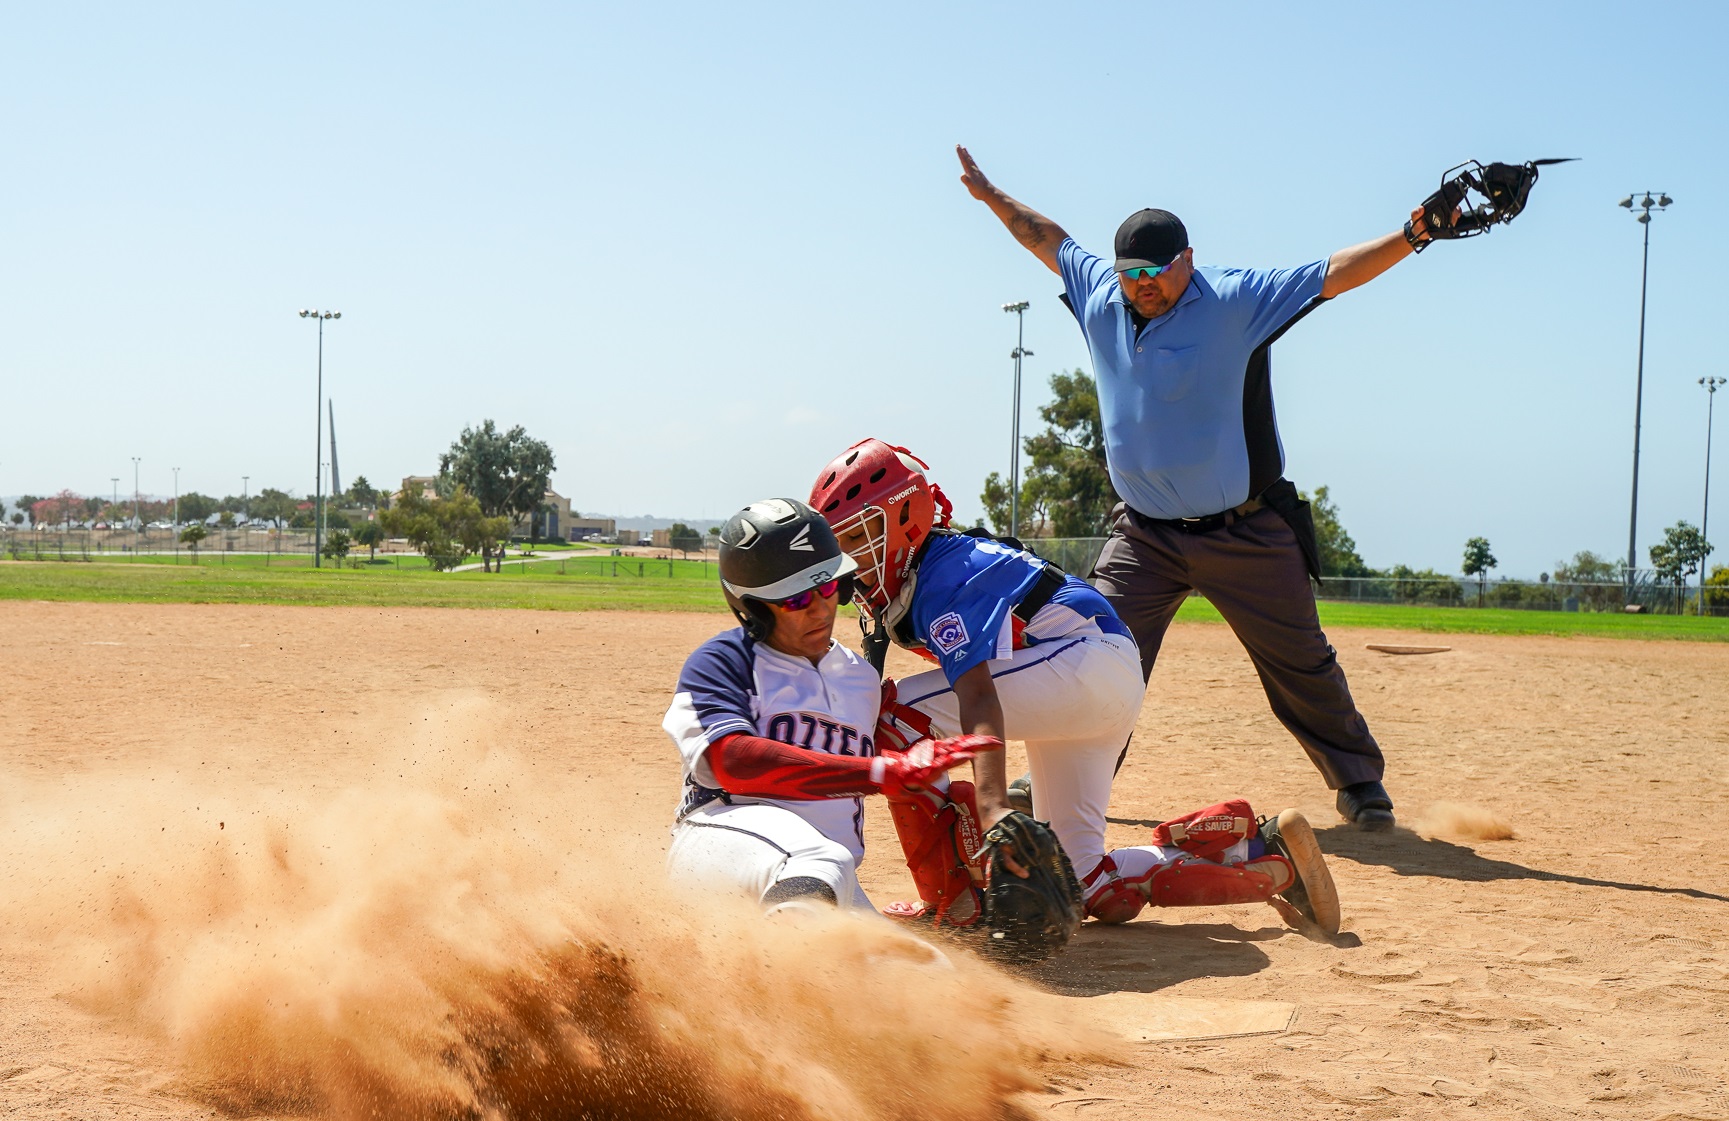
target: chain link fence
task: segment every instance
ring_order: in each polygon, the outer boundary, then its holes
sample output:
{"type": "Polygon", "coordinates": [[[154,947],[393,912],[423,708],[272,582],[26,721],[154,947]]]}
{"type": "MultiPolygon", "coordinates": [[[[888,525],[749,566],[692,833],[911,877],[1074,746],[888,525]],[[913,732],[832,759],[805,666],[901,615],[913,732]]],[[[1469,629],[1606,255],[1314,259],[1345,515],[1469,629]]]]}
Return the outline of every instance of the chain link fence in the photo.
{"type": "MultiPolygon", "coordinates": [[[[17,559],[28,557],[39,559],[93,560],[112,555],[191,555],[193,547],[179,541],[179,530],[146,527],[139,529],[91,530],[87,529],[53,530],[16,529],[0,534],[0,551],[17,559]]],[[[220,553],[297,555],[311,556],[315,549],[312,529],[211,528],[195,551],[203,557],[220,553]]]]}
{"type": "MultiPolygon", "coordinates": [[[[1679,586],[1659,579],[1652,570],[1635,570],[1631,581],[1593,582],[1534,581],[1497,579],[1480,582],[1466,578],[1419,579],[1384,577],[1324,577],[1317,583],[1317,598],[1330,601],[1457,607],[1482,607],[1538,611],[1623,613],[1630,607],[1652,614],[1699,614],[1701,594],[1697,584],[1679,586]]],[[[1030,551],[1078,576],[1088,579],[1108,538],[1034,539],[1023,542],[1030,551]]],[[[1729,616],[1729,586],[1705,588],[1705,615],[1729,616]]]]}
{"type": "MultiPolygon", "coordinates": [[[[229,564],[270,567],[273,563],[302,568],[311,566],[314,549],[312,531],[218,532],[200,542],[197,549],[174,541],[168,530],[141,533],[93,531],[43,532],[29,530],[0,534],[0,557],[21,561],[72,562],[131,561],[222,566],[229,564]]],[[[701,557],[676,559],[669,556],[612,555],[586,551],[492,558],[498,573],[642,579],[717,579],[716,560],[701,557]]],[[[403,541],[393,539],[376,553],[356,544],[342,561],[326,556],[324,566],[419,571],[431,569],[468,571],[482,568],[478,554],[428,556],[408,549],[403,541]]]]}
{"type": "MultiPolygon", "coordinates": [[[[1650,614],[1700,614],[1700,588],[1660,581],[1651,570],[1636,570],[1631,581],[1597,582],[1532,581],[1501,579],[1480,582],[1465,578],[1323,577],[1317,584],[1317,597],[1329,601],[1569,612],[1625,612],[1631,607],[1650,614]]],[[[216,529],[195,550],[179,542],[171,530],[11,531],[0,537],[0,553],[15,560],[90,561],[136,556],[173,557],[177,563],[225,564],[229,556],[268,566],[276,558],[298,566],[310,563],[314,550],[312,530],[216,529]]],[[[497,563],[501,572],[644,579],[713,577],[715,560],[633,556],[543,555],[507,558],[497,563]]],[[[1088,579],[1108,538],[1037,538],[1024,542],[1029,551],[1075,575],[1088,579]]],[[[395,569],[479,567],[478,557],[428,558],[393,540],[374,557],[363,546],[356,546],[345,561],[351,567],[389,566],[395,569]]],[[[1729,587],[1706,587],[1704,614],[1729,617],[1729,587]]]]}

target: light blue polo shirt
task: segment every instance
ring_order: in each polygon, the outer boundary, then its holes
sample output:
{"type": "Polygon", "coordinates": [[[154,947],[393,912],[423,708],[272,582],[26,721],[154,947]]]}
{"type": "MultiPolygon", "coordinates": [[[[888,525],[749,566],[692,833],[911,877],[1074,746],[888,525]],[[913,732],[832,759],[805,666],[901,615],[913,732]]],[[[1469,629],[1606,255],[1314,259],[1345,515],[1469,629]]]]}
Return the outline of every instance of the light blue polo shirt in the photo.
{"type": "Polygon", "coordinates": [[[1137,331],[1112,263],[1090,254],[1068,238],[1059,249],[1058,259],[1067,297],[1081,324],[1091,355],[1099,396],[1110,477],[1119,495],[1134,509],[1152,518],[1204,517],[1240,505],[1278,479],[1284,468],[1272,402],[1268,350],[1281,333],[1320,302],[1327,261],[1277,271],[1197,267],[1188,287],[1172,308],[1137,331]]]}

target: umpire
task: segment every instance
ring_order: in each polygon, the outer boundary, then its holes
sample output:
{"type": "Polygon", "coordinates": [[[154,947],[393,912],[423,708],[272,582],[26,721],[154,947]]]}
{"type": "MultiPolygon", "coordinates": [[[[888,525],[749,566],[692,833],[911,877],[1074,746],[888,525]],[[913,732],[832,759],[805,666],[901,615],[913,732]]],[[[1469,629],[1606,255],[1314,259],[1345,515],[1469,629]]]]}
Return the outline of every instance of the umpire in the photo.
{"type": "Polygon", "coordinates": [[[1269,381],[1271,343],[1323,301],[1364,284],[1392,267],[1428,238],[1419,208],[1404,229],[1297,268],[1274,270],[1197,268],[1182,221],[1167,211],[1148,209],[1130,216],[1117,231],[1112,262],[1082,250],[1058,225],[1005,194],[988,180],[964,148],[957,148],[967,190],[991,209],[1019,242],[1064,279],[1065,301],[1080,321],[1091,354],[1102,416],[1110,477],[1121,501],[1095,572],[1095,583],[1135,635],[1145,678],[1151,674],[1166,628],[1191,590],[1203,594],[1229,623],[1253,661],[1274,713],[1299,741],[1333,790],[1340,815],[1362,830],[1383,831],[1394,826],[1393,804],[1383,785],[1384,757],[1354,702],[1332,646],[1320,628],[1310,577],[1319,575],[1318,550],[1309,508],[1286,479],[1269,381]]]}

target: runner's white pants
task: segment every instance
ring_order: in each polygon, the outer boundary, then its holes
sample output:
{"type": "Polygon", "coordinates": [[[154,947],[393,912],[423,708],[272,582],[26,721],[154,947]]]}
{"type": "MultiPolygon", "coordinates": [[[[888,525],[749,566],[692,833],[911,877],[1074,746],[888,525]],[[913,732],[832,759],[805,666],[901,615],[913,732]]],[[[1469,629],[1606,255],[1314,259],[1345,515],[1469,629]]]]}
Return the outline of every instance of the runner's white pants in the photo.
{"type": "MultiPolygon", "coordinates": [[[[1033,784],[1034,816],[1050,823],[1080,877],[1088,875],[1104,856],[1106,814],[1117,761],[1136,723],[1145,689],[1137,646],[1127,637],[1094,632],[1053,639],[987,663],[1002,706],[1008,737],[1025,741],[1033,784]]],[[[957,699],[941,671],[931,671],[898,681],[898,699],[931,717],[934,734],[942,738],[960,734],[957,699]]],[[[1151,865],[1147,855],[1124,852],[1133,866],[1151,865]]]]}
{"type": "Polygon", "coordinates": [[[875,912],[857,879],[855,858],[848,847],[828,838],[806,820],[776,805],[712,802],[696,810],[674,827],[667,868],[674,881],[695,890],[733,891],[759,901],[778,881],[809,876],[830,886],[840,908],[875,912]]]}

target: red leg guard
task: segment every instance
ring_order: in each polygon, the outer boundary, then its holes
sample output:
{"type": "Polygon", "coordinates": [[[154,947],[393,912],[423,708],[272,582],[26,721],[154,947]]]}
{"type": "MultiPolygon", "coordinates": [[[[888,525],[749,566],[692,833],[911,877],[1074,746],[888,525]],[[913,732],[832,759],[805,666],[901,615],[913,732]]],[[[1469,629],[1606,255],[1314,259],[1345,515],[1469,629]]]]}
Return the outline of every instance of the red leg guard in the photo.
{"type": "MultiPolygon", "coordinates": [[[[910,800],[892,800],[888,805],[911,873],[926,912],[932,912],[938,925],[967,926],[977,922],[982,915],[980,891],[984,872],[975,863],[982,842],[973,784],[952,781],[947,797],[933,790],[910,800]]],[[[897,917],[923,916],[919,910],[898,905],[889,913],[897,917]]]]}
{"type": "Polygon", "coordinates": [[[903,752],[922,739],[935,738],[930,717],[916,709],[898,702],[896,684],[891,678],[883,681],[878,723],[873,737],[879,749],[888,748],[903,752]]]}
{"type": "Polygon", "coordinates": [[[1212,906],[1266,902],[1296,878],[1289,863],[1281,856],[1270,854],[1246,863],[1221,864],[1199,859],[1185,859],[1156,869],[1146,883],[1151,903],[1156,906],[1212,906]]]}
{"type": "Polygon", "coordinates": [[[1102,923],[1113,924],[1126,922],[1136,917],[1149,902],[1145,885],[1125,881],[1111,857],[1107,855],[1083,881],[1084,914],[1102,923]]]}
{"type": "Polygon", "coordinates": [[[1154,831],[1154,843],[1167,847],[1177,847],[1196,856],[1216,860],[1237,841],[1256,836],[1257,832],[1253,811],[1246,800],[1237,797],[1160,824],[1154,831]]]}

